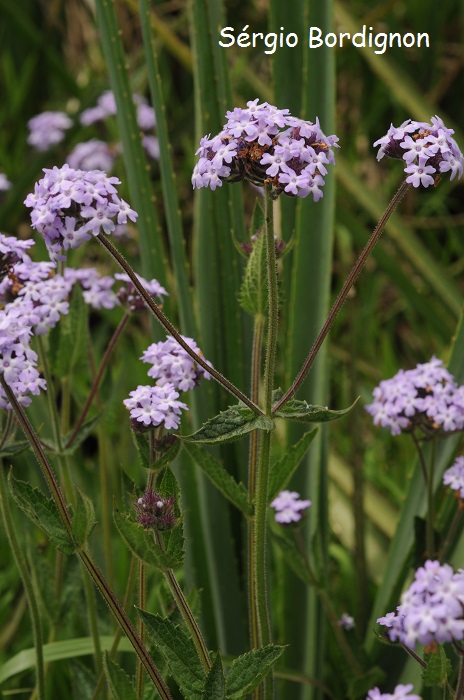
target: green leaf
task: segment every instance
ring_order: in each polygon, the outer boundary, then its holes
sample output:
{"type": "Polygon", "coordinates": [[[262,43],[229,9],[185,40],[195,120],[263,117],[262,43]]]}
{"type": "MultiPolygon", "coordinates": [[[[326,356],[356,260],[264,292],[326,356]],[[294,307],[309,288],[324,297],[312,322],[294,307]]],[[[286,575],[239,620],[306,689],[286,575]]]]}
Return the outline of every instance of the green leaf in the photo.
{"type": "Polygon", "coordinates": [[[103,667],[110,691],[115,700],[137,700],[137,696],[131,680],[127,673],[115,662],[109,657],[108,653],[105,653],[103,659],[103,667]]]}
{"type": "Polygon", "coordinates": [[[307,585],[311,586],[315,583],[309,572],[304,558],[299,551],[293,539],[289,537],[271,531],[272,540],[277,544],[280,549],[285,561],[299,578],[307,585]]]}
{"type": "MultiPolygon", "coordinates": [[[[183,525],[180,510],[176,506],[175,514],[178,519],[175,527],[162,533],[165,551],[175,561],[177,566],[182,564],[184,557],[184,544],[183,525]]],[[[160,494],[164,496],[174,496],[178,505],[180,497],[180,489],[176,477],[170,468],[165,469],[159,488],[160,494]]],[[[181,443],[175,443],[180,446],[181,443]]]]}
{"type": "Polygon", "coordinates": [[[269,481],[269,501],[272,501],[277,495],[286,485],[308,450],[310,445],[317,433],[317,429],[305,433],[297,443],[291,447],[281,459],[275,464],[271,466],[269,481]]]}
{"type": "Polygon", "coordinates": [[[203,700],[203,693],[206,675],[200,661],[194,644],[191,638],[187,636],[183,630],[169,620],[158,615],[149,613],[137,608],[138,613],[143,621],[151,639],[166,659],[173,677],[183,692],[186,700],[203,700]]]}
{"type": "MultiPolygon", "coordinates": [[[[76,450],[93,431],[101,417],[103,413],[99,413],[98,415],[85,421],[82,425],[69,448],[63,448],[60,453],[61,455],[68,456],[73,455],[76,450]]],[[[66,445],[73,431],[69,431],[63,438],[62,441],[63,445],[66,445]]]]}
{"type": "Polygon", "coordinates": [[[256,238],[251,241],[252,249],[244,273],[243,281],[241,287],[239,297],[240,304],[245,311],[254,316],[259,315],[265,315],[267,311],[268,303],[267,268],[266,263],[266,242],[263,234],[264,228],[264,215],[258,199],[253,213],[252,231],[256,238]]]}
{"type": "Polygon", "coordinates": [[[185,442],[184,447],[198,467],[202,469],[215,486],[220,490],[222,494],[246,515],[250,515],[252,511],[248,498],[247,490],[241,482],[237,483],[233,477],[227,471],[221,461],[216,458],[208,452],[205,448],[193,443],[185,442]]]}
{"type": "Polygon", "coordinates": [[[80,286],[75,284],[69,306],[69,312],[62,317],[57,331],[58,337],[58,342],[50,342],[50,354],[53,373],[60,378],[71,375],[80,362],[86,363],[88,316],[88,307],[84,300],[80,286]]]}
{"type": "Polygon", "coordinates": [[[424,660],[426,661],[427,667],[422,672],[422,678],[425,687],[432,687],[434,686],[445,687],[448,677],[452,672],[452,667],[450,662],[442,645],[439,645],[435,653],[425,654],[424,660]]]}
{"type": "Polygon", "coordinates": [[[200,429],[191,435],[185,436],[179,436],[183,441],[207,444],[213,444],[229,442],[235,440],[244,435],[256,429],[260,429],[269,431],[274,429],[274,422],[268,417],[263,415],[257,416],[251,410],[246,407],[238,405],[230,407],[213,418],[209,419],[200,429]]]}
{"type": "Polygon", "coordinates": [[[135,431],[131,431],[132,436],[140,461],[142,467],[146,469],[150,469],[151,464],[150,455],[149,442],[147,434],[143,433],[139,433],[135,431]]]}
{"type": "Polygon", "coordinates": [[[299,422],[326,422],[338,419],[348,413],[355,405],[358,399],[348,408],[340,410],[332,410],[326,407],[308,404],[306,401],[293,399],[289,401],[281,408],[273,414],[274,417],[283,418],[299,422]]]}
{"type": "Polygon", "coordinates": [[[31,487],[29,483],[14,479],[10,472],[8,479],[10,489],[13,497],[17,504],[23,511],[42,531],[60,551],[67,554],[72,554],[75,550],[75,546],[62,523],[58,512],[52,499],[45,497],[43,493],[36,488],[31,487]]]}
{"type": "Polygon", "coordinates": [[[148,564],[154,566],[162,571],[180,566],[183,561],[169,552],[161,549],[154,540],[153,532],[144,528],[131,520],[115,508],[113,514],[115,524],[121,536],[129,548],[139,559],[148,564]]]}
{"type": "Polygon", "coordinates": [[[181,443],[177,438],[174,443],[163,452],[152,467],[158,471],[160,471],[171,465],[178,455],[181,447],[181,443]]]}
{"type": "Polygon", "coordinates": [[[77,545],[81,545],[85,543],[93,530],[95,526],[96,522],[94,505],[90,498],[77,487],[77,500],[74,514],[72,518],[72,528],[73,536],[77,545]]]}
{"type": "Polygon", "coordinates": [[[223,667],[221,657],[218,651],[206,680],[203,698],[205,700],[226,700],[226,685],[223,667]]]}
{"type": "Polygon", "coordinates": [[[26,440],[14,443],[6,443],[0,451],[0,459],[9,457],[16,456],[26,450],[30,447],[30,443],[26,440]]]}
{"type": "Polygon", "coordinates": [[[262,679],[265,677],[272,666],[282,654],[285,648],[284,646],[269,645],[260,649],[250,651],[235,659],[231,665],[226,681],[227,693],[227,698],[231,700],[241,698],[258,686],[262,679]]]}

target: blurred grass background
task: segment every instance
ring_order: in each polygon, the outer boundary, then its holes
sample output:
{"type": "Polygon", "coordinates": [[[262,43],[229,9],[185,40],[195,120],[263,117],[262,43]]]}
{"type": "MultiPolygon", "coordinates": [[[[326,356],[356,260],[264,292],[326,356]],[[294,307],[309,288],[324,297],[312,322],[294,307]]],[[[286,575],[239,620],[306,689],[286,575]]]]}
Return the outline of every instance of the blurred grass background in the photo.
{"type": "MultiPolygon", "coordinates": [[[[358,617],[362,637],[375,589],[382,579],[388,548],[414,465],[414,449],[405,438],[395,439],[374,429],[362,406],[379,380],[437,355],[446,361],[461,308],[464,288],[463,183],[454,181],[431,191],[411,191],[382,239],[332,332],[327,357],[328,404],[341,409],[361,395],[361,401],[347,420],[331,425],[328,457],[330,521],[329,564],[340,613],[346,610],[358,617]],[[355,500],[364,489],[365,520],[356,522],[355,500]],[[368,575],[359,591],[353,552],[368,575]]],[[[335,65],[335,132],[339,137],[331,287],[335,295],[402,176],[400,164],[386,159],[377,164],[372,143],[386,132],[391,122],[397,125],[408,118],[427,120],[436,113],[457,130],[457,141],[463,149],[464,115],[464,7],[459,0],[437,3],[428,0],[367,2],[334,2],[333,26],[359,32],[363,23],[380,31],[430,33],[430,49],[389,49],[382,55],[349,47],[331,52],[335,65]]],[[[47,109],[65,109],[72,116],[91,104],[110,85],[91,0],[24,0],[20,3],[0,0],[0,166],[14,186],[0,201],[0,231],[29,236],[26,211],[21,203],[43,168],[61,164],[73,145],[87,137],[85,129],[75,126],[64,144],[45,154],[34,154],[26,143],[28,118],[47,109]]],[[[311,113],[304,113],[301,91],[305,31],[292,7],[278,15],[276,2],[232,0],[220,3],[225,25],[265,32],[284,23],[285,30],[299,32],[299,49],[278,49],[274,56],[264,55],[262,48],[222,50],[222,60],[228,64],[230,84],[221,86],[227,109],[258,96],[311,121],[318,115],[318,94],[311,95],[311,113]]],[[[197,142],[192,116],[199,108],[192,79],[196,57],[189,33],[189,3],[185,0],[151,2],[151,24],[157,41],[159,65],[188,257],[194,262],[196,241],[193,235],[194,202],[190,179],[197,142]]],[[[112,441],[125,414],[119,402],[146,374],[135,358],[150,332],[147,320],[133,319],[101,392],[105,400],[106,459],[116,461],[138,482],[129,435],[115,454],[112,441]]],[[[148,96],[148,82],[137,4],[134,0],[119,0],[116,4],[133,89],[148,96]]],[[[18,605],[13,616],[10,607],[19,591],[15,572],[8,566],[0,584],[0,652],[8,648],[8,655],[24,646],[22,635],[28,635],[23,606],[18,605]]],[[[117,321],[116,311],[89,318],[98,356],[117,321]]],[[[162,238],[168,251],[170,246],[157,164],[150,171],[162,238]]],[[[289,241],[296,224],[296,202],[288,199],[280,204],[281,235],[289,241]]],[[[92,493],[95,470],[94,446],[89,443],[83,456],[84,473],[79,477],[92,493]]],[[[280,382],[289,380],[285,364],[286,334],[280,339],[280,382]]],[[[97,247],[85,252],[86,261],[109,267],[97,247]]],[[[255,193],[243,186],[247,223],[250,219],[255,193]]],[[[284,262],[284,295],[290,295],[291,271],[284,262]]],[[[86,382],[76,379],[76,391],[84,397],[86,382]]],[[[125,486],[114,476],[113,489],[120,494],[125,486]]],[[[176,315],[175,298],[169,300],[171,314],[176,315]]],[[[39,401],[35,412],[39,425],[41,410],[39,401]]],[[[77,265],[83,253],[78,250],[73,262],[77,265]]],[[[290,319],[284,314],[281,322],[286,329],[290,319]]],[[[1,552],[2,564],[7,564],[7,552],[1,552]]],[[[134,243],[130,252],[136,260],[137,251],[134,243]]]]}

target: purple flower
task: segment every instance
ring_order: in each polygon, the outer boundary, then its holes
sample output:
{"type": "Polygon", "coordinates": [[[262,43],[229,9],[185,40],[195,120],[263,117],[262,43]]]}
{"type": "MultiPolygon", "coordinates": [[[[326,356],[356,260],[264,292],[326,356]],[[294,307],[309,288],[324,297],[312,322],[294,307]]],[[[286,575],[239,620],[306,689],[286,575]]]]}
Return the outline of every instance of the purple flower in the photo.
{"type": "Polygon", "coordinates": [[[175,512],[176,502],[174,496],[163,496],[149,488],[134,504],[137,520],[144,528],[149,529],[167,530],[173,528],[176,523],[176,516],[175,512]]]}
{"type": "Polygon", "coordinates": [[[154,160],[159,160],[160,154],[159,142],[157,137],[148,135],[144,135],[142,138],[142,144],[148,156],[154,160]]]}
{"type": "Polygon", "coordinates": [[[420,696],[409,693],[414,689],[412,684],[405,685],[401,684],[395,687],[393,694],[389,693],[381,693],[378,687],[371,689],[368,693],[366,700],[421,700],[420,696]]]}
{"type": "Polygon", "coordinates": [[[458,456],[452,466],[445,471],[443,475],[443,484],[448,486],[453,490],[457,492],[456,494],[459,498],[464,500],[464,456],[458,456]]]}
{"type": "Polygon", "coordinates": [[[392,435],[419,430],[428,437],[437,432],[446,433],[464,429],[464,388],[457,385],[453,377],[444,366],[441,360],[434,357],[427,363],[419,364],[414,370],[400,370],[392,379],[384,380],[373,391],[374,401],[366,406],[366,410],[374,418],[374,424],[389,428],[392,435]]]}
{"type": "Polygon", "coordinates": [[[244,179],[257,186],[271,183],[273,198],[282,193],[303,198],[311,194],[315,202],[324,195],[320,188],[325,184],[322,176],[327,173],[326,164],[336,162],[332,148],[339,139],[334,135],[326,137],[320,128],[318,119],[315,124],[292,117],[288,109],[280,110],[266,102],[259,104],[257,100],[247,102],[247,109],[236,108],[226,114],[228,120],[221,132],[212,138],[208,135],[201,139],[199,148],[196,153],[199,157],[192,176],[193,188],[209,187],[213,190],[221,186],[223,181],[237,182],[244,179]]]}
{"type": "Polygon", "coordinates": [[[307,500],[299,500],[299,493],[292,491],[285,490],[280,492],[276,498],[271,502],[270,506],[276,511],[275,518],[276,521],[282,524],[289,524],[293,522],[298,522],[302,517],[302,511],[311,506],[311,501],[307,500]]]}
{"type": "Polygon", "coordinates": [[[167,429],[177,429],[179,425],[182,410],[189,410],[186,404],[177,400],[179,395],[172,384],[166,384],[163,386],[145,386],[139,385],[135,391],[130,392],[130,398],[124,400],[123,403],[130,411],[131,423],[133,429],[146,429],[163,425],[167,429]]]}
{"type": "Polygon", "coordinates": [[[353,617],[347,613],[345,611],[341,616],[341,617],[338,621],[338,625],[344,629],[348,631],[354,629],[355,625],[355,621],[353,617]]]}
{"type": "Polygon", "coordinates": [[[456,142],[452,137],[454,131],[445,127],[444,122],[436,115],[431,120],[431,124],[409,120],[405,121],[398,129],[392,125],[385,136],[375,142],[373,146],[380,146],[377,156],[378,161],[385,156],[393,158],[403,159],[407,166],[404,170],[408,176],[406,180],[416,188],[421,185],[427,187],[436,183],[441,173],[450,172],[450,181],[456,177],[461,178],[464,166],[464,158],[456,142]]]}
{"type": "Polygon", "coordinates": [[[12,186],[11,182],[10,182],[5,174],[0,172],[0,192],[9,190],[12,186]]]}
{"type": "MultiPolygon", "coordinates": [[[[140,359],[152,365],[147,375],[157,380],[157,385],[162,386],[169,383],[173,385],[176,390],[185,391],[192,389],[198,384],[201,378],[210,379],[209,373],[199,366],[177,342],[173,337],[167,335],[167,340],[151,344],[143,354],[140,359]]],[[[182,336],[185,342],[198,354],[203,355],[193,339],[182,336]]]]}
{"type": "MultiPolygon", "coordinates": [[[[145,303],[134,286],[126,273],[116,273],[114,276],[115,280],[121,281],[124,283],[119,289],[117,293],[118,300],[123,304],[128,306],[133,311],[141,310],[145,308],[145,303]]],[[[139,280],[152,297],[158,297],[158,304],[162,296],[166,296],[169,294],[155,278],[149,281],[137,274],[139,280]]]]}
{"type": "Polygon", "coordinates": [[[379,618],[377,622],[387,628],[387,634],[391,641],[399,641],[413,649],[417,643],[428,645],[435,642],[441,644],[446,642],[459,641],[464,638],[464,570],[459,569],[457,573],[447,564],[441,565],[439,561],[429,560],[416,571],[414,581],[403,594],[396,613],[389,613],[384,617],[379,618]]]}
{"type": "Polygon", "coordinates": [[[77,248],[92,235],[98,236],[102,230],[108,234],[114,230],[116,224],[126,224],[129,217],[134,222],[138,215],[123,200],[119,199],[115,185],[121,182],[115,177],[109,177],[101,170],[86,171],[74,169],[65,164],[60,168],[44,169],[45,176],[35,186],[34,193],[29,194],[24,203],[32,209],[31,216],[32,226],[43,235],[50,257],[53,261],[66,259],[62,252],[71,248],[77,248]]]}
{"type": "Polygon", "coordinates": [[[107,143],[98,139],[90,139],[89,141],[78,143],[69,155],[67,161],[70,167],[74,169],[80,169],[85,171],[89,171],[97,169],[109,172],[113,169],[116,153],[107,143]]]}
{"type": "Polygon", "coordinates": [[[65,131],[72,126],[72,121],[64,112],[54,111],[46,111],[28,120],[29,135],[26,141],[38,151],[46,151],[52,146],[58,144],[63,140],[65,131]]]}

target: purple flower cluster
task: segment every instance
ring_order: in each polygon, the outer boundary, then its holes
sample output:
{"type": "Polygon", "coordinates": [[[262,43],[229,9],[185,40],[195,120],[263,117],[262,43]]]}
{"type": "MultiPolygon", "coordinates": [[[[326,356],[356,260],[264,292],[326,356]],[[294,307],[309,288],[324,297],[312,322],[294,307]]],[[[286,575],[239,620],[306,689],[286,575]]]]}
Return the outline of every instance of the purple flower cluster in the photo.
{"type": "Polygon", "coordinates": [[[74,169],[79,169],[87,171],[98,169],[107,172],[112,170],[119,149],[112,148],[105,142],[99,139],[94,138],[84,142],[78,143],[69,155],[67,161],[70,167],[74,169]]]}
{"type": "Polygon", "coordinates": [[[280,492],[276,498],[271,502],[270,506],[276,511],[275,520],[281,524],[288,524],[300,521],[303,515],[302,511],[311,506],[311,500],[300,500],[300,494],[293,491],[284,490],[280,492]]]}
{"type": "Polygon", "coordinates": [[[451,181],[456,177],[461,178],[463,172],[464,158],[456,142],[452,137],[454,130],[447,128],[437,115],[431,118],[431,124],[414,121],[409,119],[398,127],[391,126],[386,135],[375,142],[373,146],[380,146],[377,156],[378,161],[385,156],[404,160],[406,164],[404,171],[408,176],[405,180],[415,187],[435,185],[440,174],[449,172],[451,181]]]}
{"type": "Polygon", "coordinates": [[[12,186],[6,175],[4,173],[0,172],[0,192],[9,190],[12,186]]]}
{"type": "MultiPolygon", "coordinates": [[[[24,406],[28,406],[31,401],[30,395],[38,395],[41,389],[46,389],[46,381],[40,377],[36,368],[37,354],[30,348],[29,343],[32,333],[28,315],[26,311],[30,305],[29,301],[20,306],[7,305],[4,310],[0,310],[0,373],[13,391],[18,401],[24,406]]],[[[2,387],[0,385],[0,409],[11,409],[11,406],[2,387]]]]}
{"type": "Polygon", "coordinates": [[[247,109],[236,108],[226,114],[228,120],[221,132],[212,138],[208,135],[201,139],[199,148],[196,153],[200,156],[193,173],[192,182],[194,188],[209,187],[213,190],[222,185],[223,180],[231,182],[247,180],[258,187],[269,183],[272,187],[272,193],[275,198],[283,192],[290,196],[306,197],[311,193],[315,202],[323,196],[322,188],[328,165],[335,162],[332,147],[337,145],[338,138],[334,135],[326,137],[320,128],[318,118],[315,124],[291,116],[288,109],[278,109],[266,102],[259,104],[257,100],[247,102],[247,109]]]}
{"type": "Polygon", "coordinates": [[[459,456],[451,467],[444,472],[443,477],[443,484],[449,486],[452,490],[456,491],[456,496],[457,496],[464,501],[464,456],[459,456]]]}
{"type": "Polygon", "coordinates": [[[373,417],[375,425],[379,425],[390,429],[392,435],[397,435],[403,432],[411,432],[417,429],[429,436],[438,432],[452,432],[464,429],[464,386],[459,386],[440,360],[434,357],[430,361],[410,370],[401,370],[391,379],[383,380],[373,393],[374,401],[366,407],[367,412],[373,417]]]}
{"type": "Polygon", "coordinates": [[[135,222],[137,215],[124,200],[118,197],[115,185],[121,182],[115,177],[109,177],[101,170],[88,171],[76,170],[65,164],[60,168],[44,169],[45,177],[36,183],[34,193],[29,194],[25,201],[26,206],[32,208],[31,216],[32,226],[43,235],[50,257],[53,261],[65,259],[61,251],[78,247],[92,236],[96,236],[102,231],[109,235],[115,228],[116,224],[126,224],[128,219],[135,222]]]}
{"type": "Polygon", "coordinates": [[[389,693],[381,693],[378,687],[371,689],[368,693],[366,700],[421,700],[420,696],[414,694],[410,694],[413,689],[413,684],[407,684],[405,685],[401,684],[395,687],[393,694],[389,693]]]}
{"type": "Polygon", "coordinates": [[[65,112],[55,111],[46,111],[35,116],[28,121],[29,132],[27,143],[39,151],[46,151],[52,146],[58,144],[64,139],[65,131],[72,126],[72,121],[65,112]]]}
{"type": "MultiPolygon", "coordinates": [[[[122,304],[126,305],[133,311],[141,310],[145,308],[145,303],[131,281],[129,277],[126,273],[115,273],[115,280],[123,282],[117,293],[118,299],[122,304]]],[[[161,301],[162,296],[167,296],[168,292],[156,279],[148,280],[137,274],[137,277],[147,291],[153,298],[157,297],[158,303],[161,301]]]]}
{"type": "MultiPolygon", "coordinates": [[[[140,359],[152,365],[148,372],[148,376],[156,379],[159,386],[163,386],[169,383],[173,385],[176,390],[185,391],[192,389],[198,384],[201,378],[210,379],[210,374],[198,365],[194,361],[172,336],[167,336],[167,340],[151,344],[144,352],[140,359]]],[[[184,340],[197,354],[202,355],[201,351],[193,339],[182,336],[184,340]]]]}
{"type": "Polygon", "coordinates": [[[167,429],[175,429],[179,427],[181,411],[189,409],[186,404],[178,400],[179,394],[171,383],[160,386],[139,385],[136,390],[130,392],[130,398],[124,400],[123,403],[130,412],[131,420],[131,425],[134,430],[146,429],[152,427],[156,427],[163,424],[167,429]]]}
{"type": "Polygon", "coordinates": [[[137,520],[144,528],[149,529],[167,530],[173,528],[176,522],[175,508],[176,504],[174,496],[163,496],[149,488],[134,504],[137,520]]]}
{"type": "Polygon", "coordinates": [[[428,645],[435,642],[441,643],[464,640],[464,570],[460,568],[456,574],[449,564],[442,565],[439,561],[429,560],[416,571],[414,581],[403,594],[396,613],[392,612],[376,621],[387,629],[387,634],[391,641],[399,641],[411,649],[418,643],[428,645]]]}

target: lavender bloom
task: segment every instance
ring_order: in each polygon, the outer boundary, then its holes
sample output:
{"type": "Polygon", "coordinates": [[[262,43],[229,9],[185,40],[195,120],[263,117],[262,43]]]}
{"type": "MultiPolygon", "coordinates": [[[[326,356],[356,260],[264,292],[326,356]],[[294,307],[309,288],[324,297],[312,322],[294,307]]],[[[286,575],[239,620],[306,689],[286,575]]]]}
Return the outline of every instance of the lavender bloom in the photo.
{"type": "Polygon", "coordinates": [[[302,517],[302,511],[311,506],[311,501],[307,500],[299,500],[299,493],[285,490],[280,492],[276,498],[271,502],[270,507],[274,508],[276,512],[275,516],[275,520],[282,524],[289,524],[293,522],[298,522],[302,517]]]}
{"type": "Polygon", "coordinates": [[[345,611],[341,616],[341,617],[338,621],[338,625],[344,629],[348,631],[354,629],[355,625],[355,621],[353,617],[347,613],[345,611]]]}
{"type": "Polygon", "coordinates": [[[142,144],[148,156],[154,160],[158,160],[160,156],[159,142],[156,136],[144,135],[142,138],[142,144]]]}
{"type": "Polygon", "coordinates": [[[437,115],[431,118],[431,124],[410,120],[404,121],[398,129],[392,125],[385,136],[375,142],[373,146],[380,146],[377,156],[378,161],[385,156],[393,158],[403,159],[407,166],[404,170],[407,175],[406,181],[417,188],[421,185],[425,187],[436,184],[441,173],[450,172],[450,181],[456,177],[461,178],[464,166],[464,158],[456,142],[452,137],[454,130],[446,128],[443,122],[437,115]]]}
{"type": "Polygon", "coordinates": [[[443,484],[449,486],[452,490],[456,491],[456,496],[464,500],[464,456],[459,456],[451,467],[444,472],[443,477],[443,484]]]}
{"type": "MultiPolygon", "coordinates": [[[[31,403],[31,395],[38,395],[41,389],[46,390],[46,380],[41,379],[36,368],[37,355],[29,346],[29,341],[32,334],[28,312],[32,312],[30,302],[24,302],[22,307],[16,307],[11,304],[7,305],[4,310],[0,310],[0,372],[3,376],[5,381],[11,388],[20,404],[27,406],[31,403]]],[[[2,387],[0,385],[0,409],[11,409],[11,406],[2,387]]]]}
{"type": "Polygon", "coordinates": [[[12,186],[11,182],[10,182],[5,174],[0,172],[0,192],[9,190],[12,186]]]}
{"type": "MultiPolygon", "coordinates": [[[[149,346],[140,359],[152,365],[147,375],[157,380],[157,385],[163,386],[169,383],[173,385],[176,390],[185,391],[192,389],[198,384],[201,378],[210,379],[210,374],[197,364],[177,342],[173,337],[167,335],[167,341],[154,343],[149,346]]],[[[197,354],[202,355],[201,351],[193,339],[182,336],[184,340],[197,354]]]]}
{"type": "Polygon", "coordinates": [[[414,581],[403,594],[396,613],[389,613],[376,621],[387,628],[386,632],[391,641],[399,641],[413,649],[417,643],[428,645],[434,642],[441,644],[446,642],[459,641],[464,638],[464,618],[463,614],[464,594],[464,570],[459,569],[457,573],[447,564],[441,565],[439,561],[429,560],[416,571],[414,581]]]}
{"type": "Polygon", "coordinates": [[[20,261],[31,261],[30,257],[26,252],[30,247],[34,245],[34,241],[30,239],[23,241],[11,236],[7,236],[0,233],[0,281],[7,275],[10,275],[13,266],[20,261]]]}
{"type": "Polygon", "coordinates": [[[94,268],[79,268],[81,269],[66,268],[64,272],[64,278],[73,284],[78,283],[82,287],[84,301],[92,308],[96,310],[105,309],[111,309],[120,304],[118,298],[112,289],[114,282],[114,277],[110,276],[101,276],[99,272],[94,268]]]}
{"type": "Polygon", "coordinates": [[[210,187],[213,191],[225,181],[236,182],[245,179],[258,186],[271,183],[274,198],[283,192],[290,196],[306,197],[311,193],[315,202],[324,195],[321,188],[324,184],[323,176],[327,173],[326,165],[335,163],[332,147],[337,145],[338,138],[334,135],[326,137],[320,128],[318,118],[315,124],[291,116],[288,109],[280,110],[266,102],[259,104],[257,100],[247,102],[247,109],[236,108],[226,114],[228,120],[221,132],[212,138],[208,135],[201,139],[199,148],[196,153],[200,156],[192,176],[193,188],[210,187]]]}
{"type": "Polygon", "coordinates": [[[60,316],[68,313],[69,309],[69,304],[68,299],[72,286],[62,275],[56,275],[48,279],[35,282],[29,282],[24,285],[19,292],[18,296],[11,305],[22,309],[24,302],[29,302],[32,313],[30,321],[34,334],[39,335],[45,334],[59,322],[60,316]]]}
{"type": "Polygon", "coordinates": [[[114,151],[105,142],[98,139],[91,139],[88,141],[77,144],[69,155],[67,161],[70,167],[74,169],[80,169],[86,171],[97,170],[102,170],[109,173],[113,168],[116,155],[114,151]]]}
{"type": "Polygon", "coordinates": [[[165,530],[173,528],[176,522],[175,508],[176,504],[174,496],[165,497],[156,492],[148,489],[134,504],[137,520],[144,528],[149,529],[165,530]]]}
{"type": "Polygon", "coordinates": [[[373,417],[375,425],[379,425],[390,429],[392,435],[397,435],[403,432],[411,432],[417,429],[429,436],[439,431],[443,433],[464,429],[464,387],[457,385],[453,377],[444,366],[441,360],[434,357],[428,363],[420,364],[414,369],[405,371],[401,370],[392,378],[381,382],[373,393],[374,401],[366,407],[367,412],[373,417]]]}
{"type": "MultiPolygon", "coordinates": [[[[141,310],[145,308],[145,303],[134,286],[126,273],[115,273],[114,278],[124,283],[119,289],[117,293],[118,300],[123,304],[127,304],[132,311],[141,310]]],[[[149,281],[137,274],[138,279],[153,298],[157,296],[160,303],[162,296],[166,296],[169,294],[155,278],[149,281]]]]}
{"type": "Polygon", "coordinates": [[[166,384],[162,386],[139,385],[136,390],[130,392],[130,398],[124,400],[123,403],[130,411],[131,425],[134,430],[142,430],[159,426],[163,424],[166,429],[177,429],[179,425],[182,410],[189,410],[186,404],[177,400],[179,395],[172,384],[166,384]]]}
{"type": "Polygon", "coordinates": [[[52,146],[61,142],[64,138],[65,131],[72,126],[72,121],[64,112],[54,111],[46,111],[28,120],[28,125],[30,133],[27,139],[27,143],[39,151],[46,151],[52,146]]]}
{"type": "Polygon", "coordinates": [[[79,247],[85,241],[100,234],[101,230],[108,235],[115,229],[116,224],[126,224],[128,219],[135,222],[137,215],[124,200],[118,198],[115,185],[121,182],[115,177],[109,177],[102,171],[96,170],[90,171],[76,170],[65,164],[60,168],[44,169],[45,177],[36,183],[34,193],[29,194],[24,203],[32,209],[31,216],[32,226],[43,235],[50,257],[53,261],[65,259],[61,251],[79,247]]]}
{"type": "Polygon", "coordinates": [[[105,119],[116,114],[116,104],[113,92],[111,90],[106,91],[98,98],[96,106],[83,111],[80,116],[80,123],[83,125],[89,125],[105,119]]]}
{"type": "Polygon", "coordinates": [[[393,694],[387,693],[381,693],[378,687],[371,689],[368,693],[366,700],[421,700],[420,696],[409,693],[414,689],[412,684],[405,685],[401,684],[395,687],[393,694]]]}

